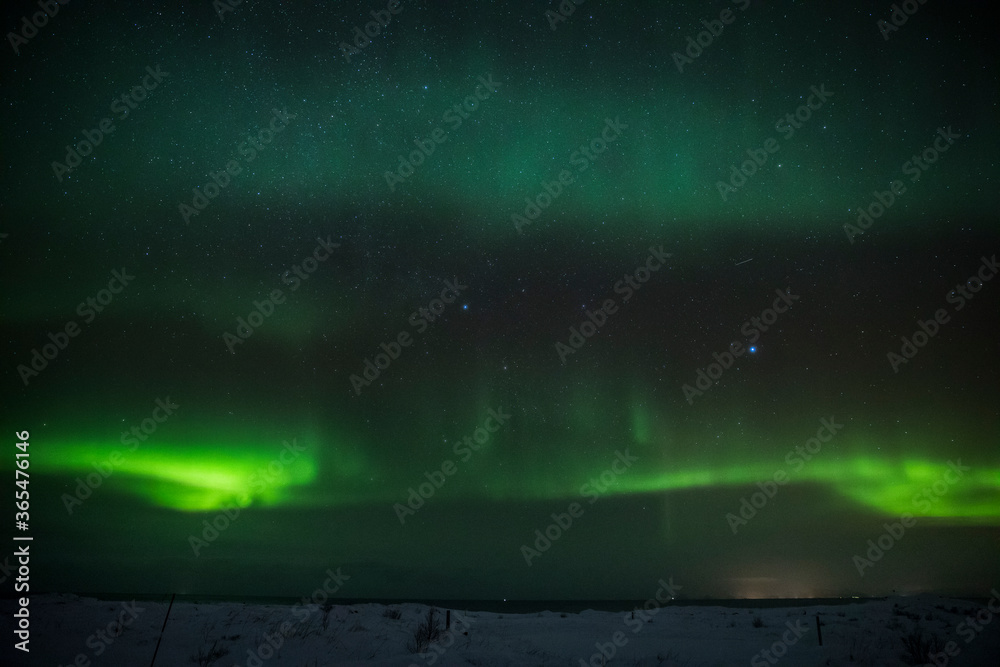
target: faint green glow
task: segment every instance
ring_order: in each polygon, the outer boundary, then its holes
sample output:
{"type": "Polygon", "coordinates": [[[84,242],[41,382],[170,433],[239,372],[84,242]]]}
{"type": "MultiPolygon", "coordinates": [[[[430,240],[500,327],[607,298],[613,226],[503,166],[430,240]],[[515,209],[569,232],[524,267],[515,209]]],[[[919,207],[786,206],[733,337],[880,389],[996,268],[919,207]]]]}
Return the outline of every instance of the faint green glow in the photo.
{"type": "Polygon", "coordinates": [[[631,407],[631,418],[632,434],[638,444],[645,444],[649,442],[651,437],[651,430],[650,417],[648,411],[644,409],[640,401],[633,399],[631,407]]]}

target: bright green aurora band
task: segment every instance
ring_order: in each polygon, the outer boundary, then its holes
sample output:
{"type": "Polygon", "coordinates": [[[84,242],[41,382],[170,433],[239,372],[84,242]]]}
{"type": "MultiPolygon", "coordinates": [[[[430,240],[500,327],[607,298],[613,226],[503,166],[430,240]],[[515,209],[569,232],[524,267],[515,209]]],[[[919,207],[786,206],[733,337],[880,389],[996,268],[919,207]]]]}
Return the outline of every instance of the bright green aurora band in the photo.
{"type": "MultiPolygon", "coordinates": [[[[817,440],[786,443],[788,453],[769,462],[759,455],[747,456],[747,460],[679,466],[661,454],[677,444],[657,432],[647,411],[634,409],[631,433],[610,442],[608,461],[562,467],[557,475],[525,460],[520,470],[496,466],[500,458],[488,444],[475,451],[461,445],[441,447],[441,461],[452,460],[458,468],[474,469],[449,481],[438,493],[441,500],[491,499],[556,500],[579,498],[583,484],[595,482],[600,495],[639,494],[709,487],[748,486],[774,479],[776,471],[784,470],[791,484],[817,484],[885,516],[907,513],[959,523],[1000,525],[1000,507],[995,500],[1000,489],[1000,467],[980,467],[967,460],[954,462],[962,468],[961,481],[952,488],[949,461],[923,457],[901,457],[895,460],[862,455],[833,458],[829,450],[866,451],[866,441],[847,426],[827,448],[817,440]],[[616,450],[627,451],[642,462],[607,486],[600,484],[600,475],[610,466],[616,450]],[[920,499],[937,482],[938,492],[920,499]],[[940,493],[942,482],[947,484],[948,493],[940,493]]],[[[341,441],[321,441],[319,435],[296,439],[286,464],[276,465],[284,444],[233,440],[233,435],[217,435],[183,442],[160,438],[131,452],[119,443],[57,441],[37,457],[39,466],[51,471],[86,476],[118,451],[123,459],[109,485],[159,506],[182,511],[207,512],[237,505],[266,507],[404,502],[408,489],[428,481],[405,470],[396,473],[399,492],[391,492],[390,469],[358,454],[358,448],[341,441]],[[357,482],[377,474],[385,483],[373,490],[357,482]],[[315,452],[328,451],[325,467],[315,452]],[[233,446],[209,445],[229,440],[233,446]]],[[[589,431],[581,429],[579,436],[584,439],[589,431]]]]}

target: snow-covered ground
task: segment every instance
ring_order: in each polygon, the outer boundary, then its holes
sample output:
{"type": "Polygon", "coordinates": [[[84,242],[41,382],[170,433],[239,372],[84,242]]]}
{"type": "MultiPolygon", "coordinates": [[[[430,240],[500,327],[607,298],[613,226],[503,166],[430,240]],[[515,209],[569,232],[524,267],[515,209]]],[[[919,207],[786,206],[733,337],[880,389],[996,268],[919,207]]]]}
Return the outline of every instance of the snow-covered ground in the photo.
{"type": "MultiPolygon", "coordinates": [[[[713,606],[650,605],[650,612],[606,612],[509,614],[475,611],[451,610],[452,629],[415,653],[418,626],[426,622],[431,608],[419,604],[328,606],[242,604],[236,603],[199,604],[174,602],[156,660],[157,667],[189,665],[245,666],[382,665],[386,666],[617,665],[761,666],[866,665],[882,667],[906,664],[903,638],[918,628],[941,641],[941,649],[951,648],[956,657],[940,656],[936,665],[1000,666],[1000,617],[981,602],[919,596],[836,605],[753,609],[713,606]],[[818,646],[816,615],[821,619],[823,646],[818,646]]],[[[167,611],[166,602],[117,602],[63,595],[39,595],[31,598],[30,656],[14,650],[15,664],[149,666],[167,611]]],[[[444,626],[445,610],[435,609],[435,622],[444,626]]],[[[994,595],[991,608],[1000,611],[1000,594],[994,595]]]]}

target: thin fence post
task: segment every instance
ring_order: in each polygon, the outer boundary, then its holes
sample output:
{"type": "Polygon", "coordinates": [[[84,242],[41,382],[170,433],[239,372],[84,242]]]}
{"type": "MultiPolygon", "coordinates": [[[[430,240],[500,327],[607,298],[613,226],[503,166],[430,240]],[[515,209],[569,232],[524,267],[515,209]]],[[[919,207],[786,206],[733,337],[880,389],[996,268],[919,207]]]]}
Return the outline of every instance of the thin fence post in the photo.
{"type": "Polygon", "coordinates": [[[177,593],[173,593],[171,599],[169,606],[166,614],[164,620],[154,653],[149,667],[153,667],[160,645],[167,621],[169,617],[176,594],[177,593]]]}

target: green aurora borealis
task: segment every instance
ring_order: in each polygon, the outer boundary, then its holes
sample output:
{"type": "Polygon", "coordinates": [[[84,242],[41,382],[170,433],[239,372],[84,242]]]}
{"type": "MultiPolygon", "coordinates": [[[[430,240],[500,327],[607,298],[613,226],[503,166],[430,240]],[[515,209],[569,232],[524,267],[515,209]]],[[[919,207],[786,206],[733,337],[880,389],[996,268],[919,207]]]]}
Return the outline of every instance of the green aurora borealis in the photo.
{"type": "MultiPolygon", "coordinates": [[[[996,48],[977,4],[929,1],[886,42],[875,25],[891,7],[721,1],[610,4],[589,0],[553,32],[544,16],[548,3],[403,4],[383,33],[347,63],[338,45],[386,3],[242,4],[220,20],[211,3],[67,4],[20,51],[4,55],[2,305],[5,350],[4,433],[31,432],[32,519],[39,591],[297,595],[329,567],[343,566],[354,598],[642,598],[656,579],[673,574],[693,597],[880,595],[893,591],[985,594],[1000,576],[1000,344],[997,337],[1000,280],[992,280],[958,310],[947,296],[999,251],[996,160],[1000,143],[996,48]],[[543,556],[527,568],[519,550],[627,450],[636,458],[543,556]],[[905,512],[918,522],[879,565],[860,578],[850,559],[905,512]],[[691,403],[682,391],[734,341],[755,346],[691,403]],[[865,233],[848,240],[843,228],[896,178],[908,188],[865,233]],[[943,307],[951,320],[895,373],[886,356],[943,307]],[[609,298],[619,309],[563,365],[554,348],[609,298]],[[51,167],[106,116],[116,128],[61,182],[51,167]],[[734,22],[679,73],[671,56],[729,6],[734,22]],[[726,518],[780,470],[791,480],[734,535],[726,518]],[[231,161],[243,167],[187,225],[177,210],[231,161]],[[716,184],[773,137],[779,148],[724,201],[716,184]],[[439,127],[448,137],[392,191],[384,176],[439,127]],[[450,459],[458,470],[403,523],[394,509],[450,459]],[[19,369],[71,320],[81,331],[26,384],[19,369]],[[358,394],[349,380],[402,332],[413,341],[358,394]],[[232,354],[222,338],[276,290],[284,297],[232,354]],[[575,176],[520,234],[511,221],[565,169],[575,176]],[[645,262],[652,246],[672,255],[626,302],[614,285],[645,262]],[[934,143],[939,127],[961,135],[915,182],[902,166],[934,143]],[[772,304],[776,289],[801,297],[752,341],[740,329],[772,304]],[[168,75],[122,118],[110,106],[157,65],[168,75]],[[788,137],[775,126],[822,85],[833,95],[788,137]],[[188,538],[233,504],[241,515],[197,556],[188,538]],[[276,108],[290,114],[287,126],[248,161],[238,147],[270,122],[276,108]],[[136,276],[89,320],[77,308],[104,289],[115,269],[136,276]],[[468,287],[421,329],[410,320],[453,280],[468,287]],[[123,439],[152,415],[157,398],[180,406],[133,449],[123,439]],[[599,136],[610,118],[624,125],[621,135],[578,171],[580,149],[599,136]],[[456,124],[447,111],[473,94],[482,76],[500,85],[456,124]],[[477,450],[461,449],[492,409],[511,415],[477,450]],[[80,482],[113,456],[121,457],[89,497],[66,505],[80,482]],[[808,460],[797,454],[824,419],[844,426],[808,460]],[[917,499],[959,461],[969,470],[926,503],[917,499]],[[297,273],[324,239],[340,244],[310,272],[297,273]]],[[[34,5],[20,3],[6,10],[8,30],[34,5]]]]}
{"type": "MultiPolygon", "coordinates": [[[[328,484],[316,485],[318,464],[311,453],[299,456],[272,476],[266,468],[281,450],[268,443],[255,443],[251,437],[201,433],[206,443],[227,443],[226,448],[158,438],[155,445],[142,446],[130,454],[126,448],[105,443],[55,442],[51,460],[44,454],[38,458],[46,470],[75,475],[94,473],[94,462],[107,462],[115,448],[122,454],[123,462],[115,467],[115,481],[140,498],[166,508],[184,511],[212,511],[239,504],[310,506],[396,502],[398,493],[386,494],[386,487],[406,488],[427,481],[403,469],[394,471],[355,454],[357,448],[338,438],[321,441],[334,461],[322,470],[328,484]],[[375,478],[393,481],[377,488],[357,481],[375,478]]],[[[679,469],[662,453],[669,451],[674,439],[652,436],[647,414],[637,416],[630,432],[608,436],[610,441],[631,448],[631,453],[644,461],[644,467],[611,485],[602,495],[654,493],[707,487],[746,486],[771,478],[776,470],[785,469],[796,483],[820,485],[871,510],[889,515],[915,511],[913,498],[942,478],[948,463],[930,458],[902,458],[891,461],[864,455],[865,444],[847,434],[838,437],[837,450],[858,454],[832,461],[794,449],[770,462],[755,454],[741,461],[679,469]],[[645,462],[655,455],[657,469],[650,470],[645,462]]],[[[442,447],[442,460],[475,461],[476,474],[453,478],[437,495],[443,499],[548,500],[574,497],[583,480],[599,476],[608,465],[597,459],[591,463],[561,466],[570,470],[554,479],[540,472],[538,462],[521,461],[521,469],[512,469],[512,460],[502,467],[500,454],[485,446],[469,455],[442,447]]],[[[923,515],[963,523],[995,524],[1000,518],[1000,509],[991,497],[1000,483],[1000,469],[978,467],[964,476],[961,487],[933,502],[933,510],[923,515]]],[[[756,434],[743,437],[746,442],[763,443],[764,436],[756,434]]],[[[562,443],[553,442],[553,446],[570,450],[573,436],[562,443]]],[[[300,444],[308,450],[321,446],[319,440],[300,444]]],[[[592,427],[582,423],[572,433],[592,431],[592,427]]]]}

